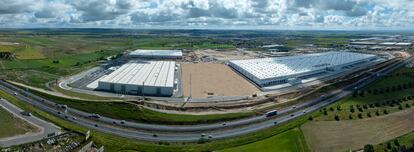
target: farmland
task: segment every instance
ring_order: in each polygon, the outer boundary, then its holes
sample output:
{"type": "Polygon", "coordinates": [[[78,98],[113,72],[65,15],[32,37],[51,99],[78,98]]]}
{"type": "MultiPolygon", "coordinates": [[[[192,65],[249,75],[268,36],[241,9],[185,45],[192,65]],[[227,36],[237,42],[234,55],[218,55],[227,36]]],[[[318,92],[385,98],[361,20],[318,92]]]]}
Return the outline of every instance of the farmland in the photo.
{"type": "Polygon", "coordinates": [[[414,130],[413,126],[414,124],[414,110],[410,109],[384,116],[374,118],[359,120],[337,121],[318,121],[306,123],[301,127],[304,133],[306,140],[312,149],[316,151],[325,152],[352,150],[362,148],[366,144],[378,144],[395,138],[411,132],[414,130]]]}
{"type": "Polygon", "coordinates": [[[0,125],[1,123],[0,132],[0,138],[10,137],[27,133],[40,131],[39,130],[39,129],[32,125],[27,122],[24,121],[5,110],[6,109],[0,108],[0,125]]]}

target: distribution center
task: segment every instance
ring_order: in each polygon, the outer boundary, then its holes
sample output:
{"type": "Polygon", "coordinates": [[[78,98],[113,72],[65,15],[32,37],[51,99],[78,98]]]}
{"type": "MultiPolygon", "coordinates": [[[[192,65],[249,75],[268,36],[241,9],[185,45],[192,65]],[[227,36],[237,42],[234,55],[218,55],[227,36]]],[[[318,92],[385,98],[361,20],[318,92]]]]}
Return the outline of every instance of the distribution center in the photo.
{"type": "Polygon", "coordinates": [[[175,62],[169,61],[131,61],[123,65],[113,72],[98,81],[98,89],[108,91],[125,94],[142,95],[167,96],[172,96],[174,88],[174,84],[175,62]]]}
{"type": "Polygon", "coordinates": [[[344,71],[358,65],[377,59],[377,55],[357,53],[342,51],[331,51],[322,53],[308,54],[293,56],[269,58],[265,58],[244,60],[237,60],[229,61],[228,65],[261,87],[263,87],[287,83],[293,84],[302,82],[300,80],[321,76],[330,72],[335,72],[344,71]]]}
{"type": "Polygon", "coordinates": [[[183,55],[183,54],[181,50],[136,50],[129,53],[129,56],[133,58],[139,58],[156,59],[181,59],[183,55]]]}

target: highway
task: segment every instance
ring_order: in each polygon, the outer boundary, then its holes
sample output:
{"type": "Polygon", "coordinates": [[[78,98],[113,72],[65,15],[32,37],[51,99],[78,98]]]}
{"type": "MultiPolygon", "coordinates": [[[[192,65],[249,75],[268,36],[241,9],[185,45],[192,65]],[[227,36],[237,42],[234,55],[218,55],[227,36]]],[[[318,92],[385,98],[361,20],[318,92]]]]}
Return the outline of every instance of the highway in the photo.
{"type": "Polygon", "coordinates": [[[56,135],[60,134],[60,127],[57,126],[51,123],[45,121],[36,117],[37,116],[25,116],[21,115],[22,110],[19,108],[4,100],[5,99],[0,99],[0,106],[8,111],[17,117],[35,126],[41,130],[38,132],[31,133],[5,138],[0,139],[0,147],[8,147],[21,144],[28,143],[40,140],[48,137],[49,134],[54,133],[56,135]]]}
{"type": "MultiPolygon", "coordinates": [[[[125,137],[150,141],[196,141],[202,138],[206,138],[219,139],[232,137],[254,132],[274,126],[288,121],[324,107],[352,93],[354,88],[360,88],[380,78],[374,73],[368,77],[364,78],[342,90],[335,91],[328,95],[296,106],[296,108],[290,107],[279,110],[279,114],[291,113],[287,115],[279,115],[269,119],[263,116],[260,116],[244,119],[228,122],[224,125],[221,123],[185,126],[177,126],[150,124],[126,122],[124,125],[128,128],[118,126],[122,124],[112,125],[108,125],[114,122],[119,122],[122,120],[119,120],[103,117],[99,119],[95,119],[98,123],[87,118],[90,114],[69,107],[67,115],[63,113],[59,114],[53,102],[39,97],[9,84],[3,81],[0,82],[0,89],[12,94],[17,93],[16,97],[25,102],[33,105],[43,110],[72,122],[89,128],[103,132],[125,137]],[[205,133],[206,136],[201,137],[201,133],[205,133]],[[77,119],[73,119],[73,117],[77,117],[77,119]]],[[[381,75],[386,74],[404,65],[407,61],[400,62],[381,70],[379,73],[381,75]]]]}

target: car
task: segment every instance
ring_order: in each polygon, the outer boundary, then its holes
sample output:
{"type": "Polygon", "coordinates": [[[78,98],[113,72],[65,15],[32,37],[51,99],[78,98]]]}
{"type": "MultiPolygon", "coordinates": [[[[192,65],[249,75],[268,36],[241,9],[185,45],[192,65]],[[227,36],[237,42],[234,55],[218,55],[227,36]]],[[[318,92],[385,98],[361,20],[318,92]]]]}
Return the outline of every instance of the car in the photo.
{"type": "Polygon", "coordinates": [[[68,119],[68,116],[67,115],[63,116],[67,119],[68,119]]]}
{"type": "Polygon", "coordinates": [[[304,110],[303,113],[306,113],[308,111],[304,110]]]}
{"type": "Polygon", "coordinates": [[[225,123],[221,124],[224,126],[227,124],[225,123]]]}
{"type": "Polygon", "coordinates": [[[296,106],[292,106],[292,109],[296,109],[296,106]]]}
{"type": "Polygon", "coordinates": [[[121,120],[120,122],[121,124],[125,124],[125,120],[121,120]]]}
{"type": "Polygon", "coordinates": [[[61,114],[61,112],[59,111],[56,113],[61,114]]]}
{"type": "Polygon", "coordinates": [[[292,117],[295,115],[293,114],[289,115],[292,117]]]}
{"type": "Polygon", "coordinates": [[[111,123],[116,124],[118,124],[114,121],[111,123]]]}
{"type": "Polygon", "coordinates": [[[274,116],[278,114],[278,111],[276,110],[271,110],[273,111],[266,112],[265,116],[267,117],[271,117],[274,116]]]}
{"type": "Polygon", "coordinates": [[[276,121],[272,122],[275,124],[278,124],[278,122],[276,121]]]}
{"type": "Polygon", "coordinates": [[[77,118],[76,117],[72,117],[73,120],[77,120],[77,118]]]}
{"type": "Polygon", "coordinates": [[[98,127],[98,125],[96,124],[93,126],[98,127]]]}
{"type": "Polygon", "coordinates": [[[205,137],[206,135],[207,134],[203,133],[202,132],[201,137],[205,137]]]}
{"type": "Polygon", "coordinates": [[[154,137],[158,137],[158,135],[156,134],[151,135],[154,137]]]}
{"type": "Polygon", "coordinates": [[[211,139],[212,137],[212,135],[210,135],[207,137],[211,139]]]}
{"type": "Polygon", "coordinates": [[[14,92],[13,95],[16,96],[19,94],[16,92],[14,92]]]}

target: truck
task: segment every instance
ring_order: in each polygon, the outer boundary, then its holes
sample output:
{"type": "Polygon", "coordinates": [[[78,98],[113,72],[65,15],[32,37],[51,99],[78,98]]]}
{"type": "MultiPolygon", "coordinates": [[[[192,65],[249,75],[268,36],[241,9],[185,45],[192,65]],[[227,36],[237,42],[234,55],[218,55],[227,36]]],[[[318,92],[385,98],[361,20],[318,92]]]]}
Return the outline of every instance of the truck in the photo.
{"type": "Polygon", "coordinates": [[[278,111],[276,110],[271,110],[273,111],[266,112],[265,116],[268,117],[274,116],[278,114],[278,111]]]}

